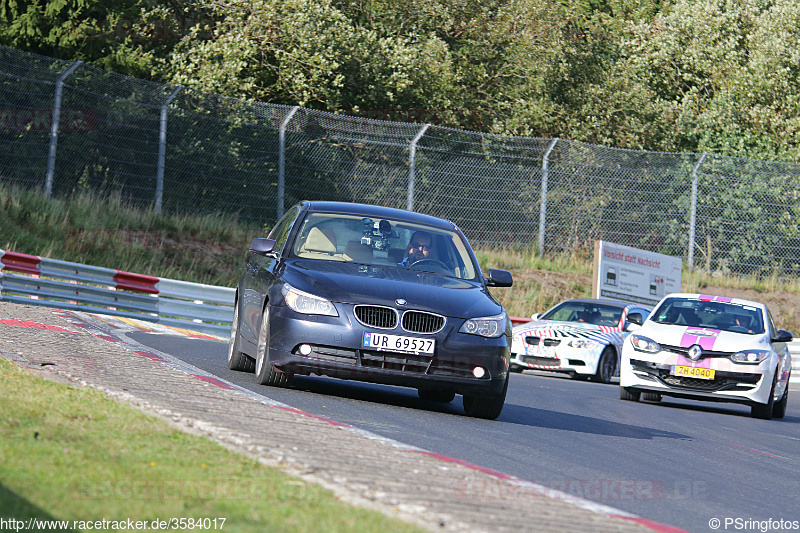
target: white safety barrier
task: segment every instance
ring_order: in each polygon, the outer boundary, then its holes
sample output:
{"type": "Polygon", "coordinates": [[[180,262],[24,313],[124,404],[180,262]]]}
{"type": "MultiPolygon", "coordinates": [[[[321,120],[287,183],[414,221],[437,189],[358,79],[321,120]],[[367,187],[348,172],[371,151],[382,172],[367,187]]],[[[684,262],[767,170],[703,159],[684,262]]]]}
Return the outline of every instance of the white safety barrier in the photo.
{"type": "Polygon", "coordinates": [[[789,351],[792,357],[792,381],[800,381],[800,340],[796,340],[788,344],[789,351]]]}
{"type": "Polygon", "coordinates": [[[0,250],[0,300],[23,304],[53,307],[145,320],[222,336],[228,336],[233,317],[235,289],[162,278],[0,250]]]}

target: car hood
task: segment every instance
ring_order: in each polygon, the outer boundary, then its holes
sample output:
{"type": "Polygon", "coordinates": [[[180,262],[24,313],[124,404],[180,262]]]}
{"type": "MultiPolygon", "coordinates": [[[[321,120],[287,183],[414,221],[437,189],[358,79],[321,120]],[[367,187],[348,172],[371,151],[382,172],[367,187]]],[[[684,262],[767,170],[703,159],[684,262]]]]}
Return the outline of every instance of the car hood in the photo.
{"type": "Polygon", "coordinates": [[[600,337],[609,333],[619,333],[619,328],[611,326],[601,326],[576,322],[555,321],[547,320],[536,320],[513,327],[512,335],[517,336],[569,337],[591,338],[600,337]]]}
{"type": "Polygon", "coordinates": [[[358,264],[308,260],[286,261],[285,269],[281,277],[287,282],[298,289],[339,303],[384,305],[396,308],[396,299],[404,299],[408,303],[403,307],[428,311],[453,317],[472,318],[499,315],[503,309],[488,293],[481,284],[404,268],[367,266],[358,264]]]}
{"type": "Polygon", "coordinates": [[[705,351],[734,352],[749,348],[756,348],[769,349],[771,344],[767,333],[755,335],[731,332],[708,328],[679,325],[670,325],[647,321],[643,327],[636,331],[636,334],[645,336],[660,344],[688,348],[696,344],[701,346],[705,351]]]}

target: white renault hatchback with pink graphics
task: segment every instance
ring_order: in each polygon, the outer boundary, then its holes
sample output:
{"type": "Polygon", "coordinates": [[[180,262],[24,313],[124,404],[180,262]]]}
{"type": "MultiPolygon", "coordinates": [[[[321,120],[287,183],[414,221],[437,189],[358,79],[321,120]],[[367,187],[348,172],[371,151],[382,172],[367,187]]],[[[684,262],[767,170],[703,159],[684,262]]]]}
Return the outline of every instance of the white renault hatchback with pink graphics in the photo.
{"type": "Polygon", "coordinates": [[[623,344],[620,371],[620,399],[632,401],[660,401],[663,395],[709,401],[740,403],[750,405],[752,417],[765,419],[784,418],[788,401],[788,386],[791,370],[791,358],[787,345],[794,338],[790,332],[776,328],[768,308],[763,304],[742,299],[696,294],[670,294],[661,300],[639,330],[630,334],[623,344]]]}

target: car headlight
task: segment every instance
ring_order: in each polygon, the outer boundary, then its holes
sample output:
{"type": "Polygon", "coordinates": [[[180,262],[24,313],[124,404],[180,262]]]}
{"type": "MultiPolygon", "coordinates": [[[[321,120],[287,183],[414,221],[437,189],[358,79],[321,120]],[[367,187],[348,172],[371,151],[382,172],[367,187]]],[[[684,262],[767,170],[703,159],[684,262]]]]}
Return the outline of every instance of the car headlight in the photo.
{"type": "Polygon", "coordinates": [[[338,316],[338,313],[332,303],[327,300],[298,290],[290,285],[285,284],[282,289],[285,301],[288,307],[299,313],[310,314],[333,316],[338,316]]]}
{"type": "Polygon", "coordinates": [[[771,355],[769,350],[752,349],[750,350],[745,350],[737,352],[730,356],[731,361],[735,363],[754,364],[758,364],[771,355]]]}
{"type": "Polygon", "coordinates": [[[661,347],[658,343],[647,337],[640,335],[635,334],[631,334],[630,337],[631,344],[635,350],[648,353],[657,353],[661,351],[661,347]]]}
{"type": "Polygon", "coordinates": [[[583,339],[576,339],[568,342],[567,346],[577,349],[593,349],[600,345],[599,343],[593,340],[583,339]]]}
{"type": "Polygon", "coordinates": [[[489,338],[494,338],[499,337],[505,333],[507,322],[507,315],[505,313],[492,317],[486,317],[470,319],[466,320],[459,331],[466,334],[477,335],[489,338]]]}

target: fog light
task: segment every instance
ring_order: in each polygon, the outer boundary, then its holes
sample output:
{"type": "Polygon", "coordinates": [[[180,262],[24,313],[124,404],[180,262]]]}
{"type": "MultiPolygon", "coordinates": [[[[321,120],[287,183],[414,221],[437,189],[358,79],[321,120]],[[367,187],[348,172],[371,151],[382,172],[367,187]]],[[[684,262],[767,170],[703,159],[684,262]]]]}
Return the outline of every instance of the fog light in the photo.
{"type": "Polygon", "coordinates": [[[312,348],[311,345],[306,344],[302,344],[301,346],[300,344],[299,350],[300,354],[304,356],[308,356],[312,352],[312,348]]]}
{"type": "Polygon", "coordinates": [[[475,377],[477,378],[481,378],[485,376],[486,372],[486,370],[482,367],[478,366],[474,368],[472,372],[475,377]]]}

